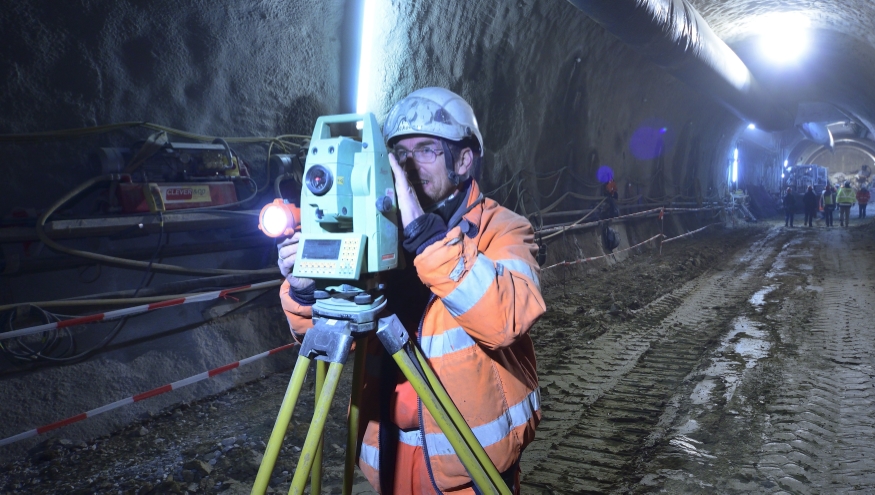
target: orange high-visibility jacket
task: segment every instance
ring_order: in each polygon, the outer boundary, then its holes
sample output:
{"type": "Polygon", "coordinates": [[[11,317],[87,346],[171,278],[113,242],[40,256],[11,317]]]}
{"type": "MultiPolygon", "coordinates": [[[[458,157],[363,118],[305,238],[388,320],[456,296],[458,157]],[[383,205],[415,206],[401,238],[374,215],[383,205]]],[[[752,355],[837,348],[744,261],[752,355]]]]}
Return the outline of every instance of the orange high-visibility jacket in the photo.
{"type": "MultiPolygon", "coordinates": [[[[533,438],[541,413],[534,347],[528,331],[546,309],[539,287],[539,267],[535,260],[537,250],[531,225],[527,220],[481,195],[477,183],[472,182],[466,204],[469,211],[464,215],[462,225],[468,227],[467,236],[459,226],[452,226],[444,239],[427,247],[414,261],[418,277],[435,296],[425,310],[420,329],[409,328],[444,387],[500,472],[509,471],[533,438]]],[[[379,396],[381,359],[390,359],[374,335],[368,337],[358,456],[359,466],[374,487],[380,491],[379,440],[380,417],[379,396]]],[[[422,422],[415,429],[399,432],[399,441],[405,444],[424,447],[434,483],[441,490],[456,490],[470,484],[471,480],[447,439],[429,413],[420,403],[422,422]]],[[[300,305],[288,295],[289,287],[287,281],[280,290],[282,304],[294,333],[300,335],[312,326],[310,307],[300,305]]],[[[396,476],[410,476],[414,473],[396,473],[396,476]]]]}

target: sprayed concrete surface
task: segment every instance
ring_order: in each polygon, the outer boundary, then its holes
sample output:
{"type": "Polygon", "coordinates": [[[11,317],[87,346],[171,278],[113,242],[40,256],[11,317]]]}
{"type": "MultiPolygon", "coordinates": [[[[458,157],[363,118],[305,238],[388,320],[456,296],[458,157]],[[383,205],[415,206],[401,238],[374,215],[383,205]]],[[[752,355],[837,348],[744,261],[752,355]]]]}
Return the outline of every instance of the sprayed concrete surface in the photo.
{"type": "MultiPolygon", "coordinates": [[[[666,246],[662,255],[648,249],[619,264],[584,265],[544,291],[549,310],[533,331],[538,352],[544,415],[536,440],[523,456],[523,493],[872,493],[875,488],[875,400],[873,360],[875,296],[875,223],[846,229],[789,229],[773,225],[717,231],[703,238],[666,246]]],[[[218,396],[154,415],[115,434],[87,442],[69,442],[60,431],[7,467],[0,479],[2,493],[248,493],[289,377],[286,371],[218,396]]],[[[271,490],[287,491],[312,412],[309,377],[271,481],[271,490]]],[[[326,429],[325,493],[337,493],[342,473],[345,402],[350,387],[348,367],[326,429]]],[[[371,493],[366,481],[357,473],[354,493],[371,493]]]]}

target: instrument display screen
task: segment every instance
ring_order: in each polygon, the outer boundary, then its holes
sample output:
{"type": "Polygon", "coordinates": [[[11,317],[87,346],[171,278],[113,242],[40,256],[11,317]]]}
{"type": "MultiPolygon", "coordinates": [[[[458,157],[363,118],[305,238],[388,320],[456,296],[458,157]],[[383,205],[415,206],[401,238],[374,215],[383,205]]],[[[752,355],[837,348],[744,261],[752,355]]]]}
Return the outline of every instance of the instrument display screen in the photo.
{"type": "Polygon", "coordinates": [[[302,259],[323,260],[338,260],[341,248],[341,240],[307,239],[303,244],[302,259]]]}

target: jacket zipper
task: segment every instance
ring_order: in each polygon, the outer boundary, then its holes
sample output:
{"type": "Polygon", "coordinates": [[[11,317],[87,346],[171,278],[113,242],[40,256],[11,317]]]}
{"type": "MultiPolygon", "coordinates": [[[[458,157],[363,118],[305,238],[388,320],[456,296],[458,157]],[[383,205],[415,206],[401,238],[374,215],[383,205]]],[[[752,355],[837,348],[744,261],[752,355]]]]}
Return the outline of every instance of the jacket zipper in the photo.
{"type": "MultiPolygon", "coordinates": [[[[417,398],[417,405],[419,421],[419,429],[423,453],[425,462],[431,483],[437,494],[443,495],[443,493],[438,487],[435,480],[426,442],[424,426],[423,410],[421,398],[417,398]]],[[[421,346],[422,330],[425,317],[437,297],[432,293],[421,318],[417,332],[417,344],[421,346]]],[[[472,210],[484,200],[482,192],[475,202],[467,206],[464,211],[454,223],[451,217],[452,226],[448,226],[448,230],[452,228],[463,219],[466,214],[472,210]]]]}
{"type": "MultiPolygon", "coordinates": [[[[418,397],[417,402],[419,422],[419,428],[424,458],[431,483],[437,494],[442,494],[442,491],[438,487],[435,480],[428,452],[424,428],[423,411],[421,398],[418,397]]],[[[421,318],[417,332],[417,344],[421,345],[422,331],[425,317],[428,311],[434,303],[436,296],[432,294],[421,318]]]]}

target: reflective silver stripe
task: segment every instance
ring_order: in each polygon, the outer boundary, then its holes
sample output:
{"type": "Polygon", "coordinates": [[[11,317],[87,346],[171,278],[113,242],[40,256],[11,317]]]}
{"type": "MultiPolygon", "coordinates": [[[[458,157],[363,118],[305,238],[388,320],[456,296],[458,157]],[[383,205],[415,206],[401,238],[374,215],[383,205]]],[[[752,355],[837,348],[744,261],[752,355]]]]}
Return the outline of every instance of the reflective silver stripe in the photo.
{"type": "Polygon", "coordinates": [[[421,347],[426,358],[437,358],[475,345],[475,341],[460,327],[456,327],[448,330],[441,334],[428,337],[422,337],[421,342],[421,347]]]}
{"type": "Polygon", "coordinates": [[[504,259],[500,260],[497,260],[496,263],[530,278],[540,291],[540,285],[539,278],[529,264],[519,259],[504,259]]]}
{"type": "Polygon", "coordinates": [[[410,431],[399,431],[399,441],[407,445],[418,447],[422,445],[421,438],[421,432],[417,429],[410,431]]]}
{"type": "Polygon", "coordinates": [[[481,253],[478,257],[474,265],[461,282],[452,292],[442,299],[442,301],[449,312],[455,317],[461,316],[473,307],[482,297],[494,281],[496,274],[495,267],[493,261],[481,253]]]}
{"type": "Polygon", "coordinates": [[[376,470],[379,470],[379,449],[375,447],[362,443],[360,457],[360,461],[366,464],[376,470]]]}
{"type": "MultiPolygon", "coordinates": [[[[476,438],[484,448],[500,441],[509,435],[513,429],[526,423],[533,417],[535,411],[540,409],[540,392],[537,388],[519,403],[513,406],[494,421],[474,428],[472,430],[476,438]]],[[[426,435],[429,455],[455,455],[455,451],[445,435],[440,433],[426,435]]]]}

